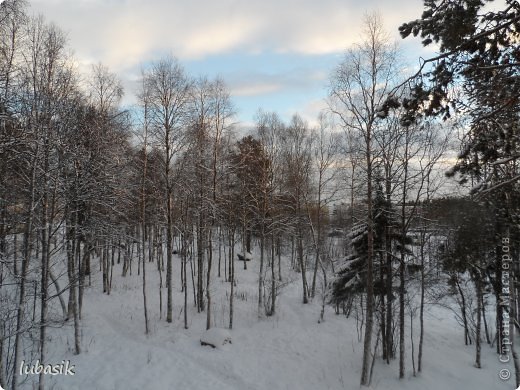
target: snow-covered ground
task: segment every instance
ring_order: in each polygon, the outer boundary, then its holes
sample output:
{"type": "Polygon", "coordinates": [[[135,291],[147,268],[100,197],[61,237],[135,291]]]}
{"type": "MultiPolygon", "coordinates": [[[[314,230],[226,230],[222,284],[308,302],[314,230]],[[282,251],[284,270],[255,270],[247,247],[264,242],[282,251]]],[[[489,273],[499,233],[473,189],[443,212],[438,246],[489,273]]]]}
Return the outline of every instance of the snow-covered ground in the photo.
{"type": "MultiPolygon", "coordinates": [[[[320,298],[304,306],[301,302],[301,276],[285,268],[285,278],[294,280],[281,291],[275,316],[257,318],[257,276],[258,262],[255,257],[244,271],[241,261],[236,263],[237,278],[234,327],[229,333],[232,341],[216,349],[201,345],[200,341],[205,331],[206,313],[197,313],[193,305],[193,296],[190,285],[189,329],[183,329],[182,296],[180,289],[179,259],[175,256],[174,271],[174,322],[169,324],[159,318],[158,274],[154,263],[147,263],[149,313],[151,333],[146,337],[144,329],[141,276],[137,275],[135,262],[133,275],[122,278],[120,266],[115,266],[112,292],[109,296],[102,293],[100,274],[93,274],[91,289],[86,290],[82,326],[82,354],[73,355],[73,329],[71,323],[64,329],[50,329],[49,363],[69,359],[75,366],[75,376],[55,376],[46,378],[49,389],[64,390],[84,389],[93,390],[173,389],[178,390],[307,390],[359,388],[362,342],[358,338],[355,319],[335,314],[331,307],[326,308],[324,321],[319,324],[320,298]]],[[[515,373],[512,364],[502,364],[491,347],[484,343],[482,354],[482,370],[474,367],[474,346],[464,346],[462,330],[449,310],[431,306],[426,315],[426,332],[422,373],[412,377],[410,354],[407,350],[406,379],[398,380],[398,362],[394,361],[388,366],[380,359],[376,361],[371,388],[383,390],[406,389],[437,390],[514,389],[514,380],[504,381],[499,379],[499,370],[506,368],[515,373]]],[[[212,287],[213,303],[213,326],[227,329],[229,283],[215,276],[212,287]]],[[[38,376],[31,376],[21,388],[31,389],[38,376]]],[[[419,335],[418,322],[415,318],[415,336],[419,335]]],[[[164,287],[162,300],[166,302],[166,291],[164,287]]]]}

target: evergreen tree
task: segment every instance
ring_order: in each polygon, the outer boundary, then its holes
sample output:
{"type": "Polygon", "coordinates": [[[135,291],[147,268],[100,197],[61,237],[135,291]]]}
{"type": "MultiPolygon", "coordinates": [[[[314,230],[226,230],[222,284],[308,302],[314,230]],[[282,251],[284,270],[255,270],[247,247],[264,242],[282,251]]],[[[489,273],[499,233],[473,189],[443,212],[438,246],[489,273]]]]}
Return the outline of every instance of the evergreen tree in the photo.
{"type": "MultiPolygon", "coordinates": [[[[337,272],[332,285],[331,302],[337,304],[347,300],[354,294],[364,293],[366,289],[366,260],[368,246],[366,221],[361,221],[353,225],[347,238],[349,242],[349,254],[337,272]]],[[[399,223],[396,219],[392,204],[387,201],[379,178],[376,183],[376,189],[373,201],[374,205],[374,249],[375,259],[379,259],[379,267],[374,267],[374,291],[375,295],[389,296],[392,292],[388,290],[386,282],[387,272],[384,265],[386,260],[385,251],[385,233],[388,227],[390,232],[389,237],[395,250],[399,250],[402,240],[399,231],[399,223]]]]}

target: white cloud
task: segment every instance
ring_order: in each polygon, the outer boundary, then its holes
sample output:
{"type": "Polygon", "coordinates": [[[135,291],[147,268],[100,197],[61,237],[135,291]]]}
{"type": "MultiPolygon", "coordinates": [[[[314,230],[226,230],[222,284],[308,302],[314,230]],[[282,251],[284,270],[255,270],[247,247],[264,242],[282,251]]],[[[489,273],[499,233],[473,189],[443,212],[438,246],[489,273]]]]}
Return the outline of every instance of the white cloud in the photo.
{"type": "Polygon", "coordinates": [[[328,73],[322,70],[316,70],[307,68],[298,68],[296,65],[295,68],[277,73],[265,73],[245,72],[229,75],[229,85],[230,91],[233,96],[252,96],[263,95],[277,92],[282,90],[288,92],[299,92],[311,89],[320,88],[328,77],[328,73]]]}
{"type": "MultiPolygon", "coordinates": [[[[316,124],[316,117],[325,103],[317,98],[323,95],[331,64],[319,60],[321,54],[338,54],[338,62],[343,51],[360,38],[363,15],[367,11],[378,9],[391,36],[398,40],[397,28],[401,23],[420,17],[422,3],[417,0],[402,0],[398,3],[380,0],[275,0],[76,0],[30,0],[33,13],[43,13],[47,20],[54,22],[68,34],[70,46],[74,51],[83,74],[90,70],[90,65],[100,62],[119,75],[125,87],[124,105],[134,104],[140,65],[166,54],[173,54],[185,63],[191,60],[201,66],[207,56],[209,62],[203,65],[203,71],[212,74],[211,61],[218,55],[223,54],[218,73],[224,73],[231,94],[245,104],[247,113],[253,104],[278,110],[288,117],[297,111],[312,125],[316,124]],[[259,65],[251,66],[251,56],[259,58],[259,65]],[[229,70],[221,63],[236,60],[229,70]],[[282,60],[272,53],[291,54],[282,60]],[[248,58],[241,64],[242,54],[248,58]],[[305,58],[310,61],[298,61],[305,58]]],[[[409,47],[415,47],[406,39],[405,44],[409,47]]]]}
{"type": "Polygon", "coordinates": [[[404,0],[399,3],[370,0],[361,3],[354,0],[277,0],[251,1],[227,0],[214,1],[204,0],[78,0],[33,0],[32,7],[35,12],[40,12],[63,28],[69,35],[71,45],[80,58],[96,58],[115,70],[129,68],[157,52],[172,52],[181,59],[192,59],[240,49],[250,53],[266,51],[317,54],[340,52],[358,39],[363,14],[366,9],[379,9],[389,29],[397,37],[397,26],[402,22],[419,16],[421,4],[416,0],[404,0]]]}
{"type": "Polygon", "coordinates": [[[280,84],[274,83],[254,82],[246,83],[237,85],[230,88],[230,92],[232,96],[238,96],[236,97],[245,96],[250,96],[263,95],[279,91],[284,87],[280,84]]]}
{"type": "Polygon", "coordinates": [[[311,100],[304,105],[302,110],[298,112],[301,117],[308,123],[310,127],[319,128],[319,123],[318,118],[320,113],[327,110],[328,107],[325,99],[319,99],[315,100],[311,100]]]}

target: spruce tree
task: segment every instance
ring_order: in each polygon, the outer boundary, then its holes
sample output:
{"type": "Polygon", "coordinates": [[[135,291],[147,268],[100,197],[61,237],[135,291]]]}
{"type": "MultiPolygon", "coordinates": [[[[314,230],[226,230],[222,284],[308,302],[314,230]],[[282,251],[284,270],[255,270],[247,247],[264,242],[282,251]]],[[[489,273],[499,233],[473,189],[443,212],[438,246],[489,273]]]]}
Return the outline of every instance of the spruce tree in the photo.
{"type": "MultiPolygon", "coordinates": [[[[337,304],[348,300],[352,295],[366,292],[366,277],[368,240],[367,236],[368,228],[365,220],[353,225],[347,237],[349,248],[349,253],[337,273],[332,285],[331,302],[337,304]]],[[[374,267],[374,295],[390,296],[391,292],[387,287],[386,278],[388,273],[384,266],[386,258],[385,253],[385,239],[390,239],[395,250],[399,249],[402,241],[399,231],[399,223],[396,219],[392,204],[387,201],[380,180],[377,179],[373,201],[374,207],[374,247],[375,261],[379,260],[380,267],[374,267]],[[385,238],[385,234],[388,227],[390,234],[385,238]]]]}

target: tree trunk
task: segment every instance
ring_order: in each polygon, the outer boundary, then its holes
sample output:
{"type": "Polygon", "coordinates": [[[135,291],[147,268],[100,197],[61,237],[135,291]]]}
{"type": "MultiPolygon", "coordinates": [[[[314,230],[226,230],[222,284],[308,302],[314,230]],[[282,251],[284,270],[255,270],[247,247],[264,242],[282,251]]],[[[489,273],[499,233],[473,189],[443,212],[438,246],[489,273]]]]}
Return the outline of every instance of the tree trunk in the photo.
{"type": "Polygon", "coordinates": [[[162,319],[163,307],[163,297],[162,293],[163,285],[163,268],[162,264],[163,260],[163,248],[161,243],[159,250],[158,248],[158,261],[157,261],[159,276],[159,309],[160,319],[162,319]]]}
{"type": "Polygon", "coordinates": [[[75,350],[74,354],[80,354],[81,350],[80,345],[80,331],[77,294],[77,280],[78,280],[75,266],[76,262],[76,256],[78,259],[81,254],[77,252],[80,247],[78,241],[77,242],[76,230],[70,226],[74,223],[69,220],[68,224],[65,228],[66,232],[67,268],[67,272],[69,281],[69,298],[68,317],[72,317],[74,322],[74,338],[75,350]]]}
{"type": "MultiPolygon", "coordinates": [[[[76,355],[81,353],[80,340],[80,323],[78,306],[77,285],[77,274],[75,266],[75,257],[73,251],[71,261],[71,271],[70,290],[72,305],[72,311],[74,322],[74,333],[75,353],[76,355]]],[[[78,242],[77,245],[78,249],[80,248],[78,242]]],[[[79,254],[78,257],[79,260],[79,254]]]]}
{"type": "Polygon", "coordinates": [[[275,314],[276,300],[276,286],[275,263],[275,238],[274,231],[271,236],[271,307],[269,313],[270,316],[273,316],[275,314]]]}
{"type": "MultiPolygon", "coordinates": [[[[393,338],[393,331],[392,327],[393,317],[393,266],[391,249],[390,226],[385,226],[385,246],[386,268],[386,289],[387,293],[386,310],[386,333],[385,331],[386,339],[382,342],[386,344],[386,351],[387,355],[386,358],[387,364],[390,364],[390,359],[394,359],[393,338]]],[[[390,174],[386,173],[385,190],[388,204],[390,204],[391,196],[391,187],[390,174]]]]}
{"type": "Polygon", "coordinates": [[[222,277],[221,276],[221,269],[222,251],[222,231],[220,226],[218,229],[218,278],[222,277]]]}
{"type": "Polygon", "coordinates": [[[68,312],[64,299],[62,295],[60,286],[58,281],[50,269],[49,270],[49,275],[55,287],[58,298],[61,306],[64,319],[66,322],[69,318],[68,317],[68,312]]]}
{"type": "Polygon", "coordinates": [[[264,261],[265,243],[265,239],[264,224],[262,220],[261,234],[260,241],[260,265],[259,270],[258,293],[258,316],[261,317],[263,300],[263,288],[264,280],[263,276],[264,268],[264,261]]]}
{"type": "MultiPolygon", "coordinates": [[[[149,334],[148,317],[147,303],[146,290],[146,234],[146,229],[145,208],[143,200],[142,225],[142,249],[142,278],[143,286],[142,284],[143,301],[143,305],[145,325],[145,334],[149,334]]],[[[143,197],[144,199],[144,194],[143,197]]]]}
{"type": "Polygon", "coordinates": [[[381,287],[381,290],[379,296],[380,301],[378,306],[380,313],[380,327],[381,339],[383,340],[382,347],[382,354],[383,360],[387,360],[388,355],[386,349],[387,346],[385,342],[386,338],[386,315],[385,292],[384,288],[382,288],[385,284],[385,277],[384,277],[386,265],[385,264],[385,258],[384,253],[380,253],[378,257],[379,257],[379,280],[381,287]]]}
{"type": "Polygon", "coordinates": [[[229,252],[230,262],[230,271],[229,269],[231,286],[230,289],[230,303],[229,324],[229,329],[233,329],[233,313],[234,307],[233,309],[234,297],[234,286],[235,282],[234,263],[235,261],[234,256],[234,232],[229,233],[229,242],[230,248],[229,252]]]}
{"type": "Polygon", "coordinates": [[[318,268],[320,261],[322,241],[321,232],[321,199],[322,177],[322,172],[320,169],[319,175],[318,188],[317,213],[316,244],[316,253],[313,274],[311,292],[311,298],[315,298],[316,282],[318,268]]]}
{"type": "Polygon", "coordinates": [[[204,238],[202,217],[200,215],[198,219],[197,232],[197,308],[198,312],[204,311],[204,283],[203,279],[204,271],[204,251],[203,244],[204,238]]]}
{"type": "Polygon", "coordinates": [[[306,264],[303,252],[303,239],[302,234],[301,227],[299,228],[298,241],[298,257],[302,276],[303,298],[303,303],[306,304],[308,303],[308,297],[306,273],[306,264]]]}
{"type": "Polygon", "coordinates": [[[277,239],[277,245],[278,263],[278,279],[281,283],[282,280],[281,265],[281,239],[279,236],[277,239]]]}
{"type": "Polygon", "coordinates": [[[173,298],[172,273],[172,254],[173,250],[172,243],[173,230],[172,211],[172,190],[170,182],[171,178],[169,176],[169,170],[168,168],[167,181],[168,179],[167,190],[167,223],[166,252],[167,264],[166,273],[167,295],[167,314],[166,321],[170,324],[172,321],[173,298]]]}
{"type": "Polygon", "coordinates": [[[424,316],[425,294],[425,269],[424,254],[425,234],[423,233],[421,240],[421,252],[420,256],[421,264],[421,285],[420,308],[420,337],[419,341],[418,362],[418,372],[422,372],[423,341],[424,343],[424,316]]]}
{"type": "Polygon", "coordinates": [[[486,339],[487,344],[491,344],[491,343],[488,326],[486,316],[486,312],[484,299],[484,295],[482,293],[482,300],[481,304],[482,310],[482,316],[484,327],[484,328],[486,339]]]}
{"type": "Polygon", "coordinates": [[[405,248],[407,230],[406,223],[407,219],[406,212],[406,200],[408,192],[408,186],[409,138],[408,128],[405,128],[406,132],[405,136],[405,140],[403,176],[401,204],[401,245],[399,271],[399,343],[399,378],[402,379],[405,375],[405,266],[406,246],[405,248]]]}
{"type": "MultiPolygon", "coordinates": [[[[24,241],[24,252],[22,260],[20,279],[19,297],[17,310],[15,339],[14,352],[13,367],[18,367],[22,351],[21,350],[22,325],[24,316],[25,294],[26,281],[28,268],[31,256],[33,226],[34,214],[35,190],[35,170],[34,165],[31,174],[30,197],[27,220],[25,224],[24,241]]],[[[18,376],[13,374],[12,385],[12,390],[17,390],[18,386],[18,376]]]]}
{"type": "Polygon", "coordinates": [[[457,277],[456,283],[458,290],[459,293],[461,297],[461,314],[463,319],[464,333],[465,345],[471,344],[471,339],[469,333],[469,329],[467,317],[466,302],[465,296],[459,282],[457,277]]]}
{"type": "Polygon", "coordinates": [[[481,368],[481,317],[482,319],[481,312],[482,311],[481,304],[482,289],[481,287],[480,274],[476,278],[475,283],[477,302],[477,320],[475,334],[476,355],[475,366],[477,368],[481,368]]]}
{"type": "MultiPolygon", "coordinates": [[[[48,307],[48,285],[50,262],[50,237],[51,228],[49,220],[48,197],[47,191],[45,189],[42,207],[42,224],[43,226],[41,238],[42,245],[41,260],[40,310],[40,364],[46,364],[46,326],[48,307]]],[[[39,376],[39,390],[44,390],[45,384],[45,376],[42,371],[39,376]]]]}
{"type": "Polygon", "coordinates": [[[208,261],[207,272],[206,289],[207,307],[207,311],[206,328],[207,330],[211,328],[211,304],[210,283],[211,279],[212,257],[212,230],[210,227],[208,242],[208,261]]]}
{"type": "Polygon", "coordinates": [[[416,375],[415,356],[415,347],[413,335],[413,312],[414,311],[410,310],[410,333],[411,349],[412,371],[414,378],[416,375]]]}
{"type": "Polygon", "coordinates": [[[361,382],[361,386],[368,386],[370,379],[371,347],[372,343],[373,321],[374,299],[373,262],[373,249],[374,245],[373,228],[373,210],[372,187],[372,166],[371,143],[371,125],[369,125],[367,130],[366,139],[366,149],[365,153],[367,168],[367,223],[368,227],[367,232],[367,288],[366,311],[366,318],[363,355],[362,365],[361,382]]]}
{"type": "Polygon", "coordinates": [[[399,278],[400,282],[399,289],[399,377],[400,379],[404,378],[405,372],[405,309],[405,265],[404,250],[402,250],[399,269],[399,278]]]}
{"type": "MultiPolygon", "coordinates": [[[[183,282],[184,302],[184,329],[188,329],[187,305],[188,300],[187,281],[187,244],[185,234],[183,234],[182,239],[182,250],[181,248],[183,268],[182,270],[183,276],[183,282]]],[[[185,231],[186,233],[186,228],[185,231]]]]}
{"type": "Polygon", "coordinates": [[[4,355],[4,351],[5,329],[5,322],[2,320],[0,320],[0,388],[4,389],[7,387],[5,378],[4,374],[5,370],[3,357],[4,355]]]}

